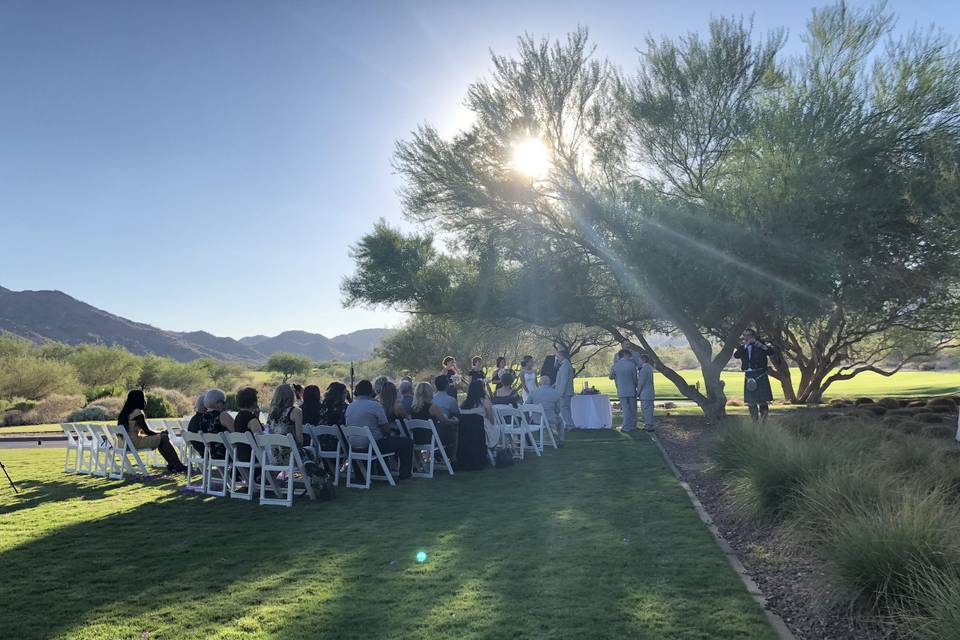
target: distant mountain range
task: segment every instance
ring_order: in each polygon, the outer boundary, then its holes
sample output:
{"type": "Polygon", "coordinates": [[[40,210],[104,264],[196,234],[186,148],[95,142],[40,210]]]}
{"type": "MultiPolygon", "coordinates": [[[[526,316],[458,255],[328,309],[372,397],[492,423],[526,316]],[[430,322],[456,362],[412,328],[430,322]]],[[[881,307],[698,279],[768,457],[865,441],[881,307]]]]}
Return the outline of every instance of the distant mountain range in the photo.
{"type": "Polygon", "coordinates": [[[274,337],[259,335],[242,338],[219,337],[203,331],[173,332],[129,320],[92,306],[59,291],[13,291],[0,287],[0,331],[8,331],[35,342],[56,341],[71,344],[93,343],[119,345],[136,354],[152,353],[185,362],[204,357],[256,364],[265,361],[273,352],[286,351],[305,355],[316,361],[333,360],[359,360],[370,356],[391,329],[365,329],[331,338],[304,331],[286,331],[274,337]]]}

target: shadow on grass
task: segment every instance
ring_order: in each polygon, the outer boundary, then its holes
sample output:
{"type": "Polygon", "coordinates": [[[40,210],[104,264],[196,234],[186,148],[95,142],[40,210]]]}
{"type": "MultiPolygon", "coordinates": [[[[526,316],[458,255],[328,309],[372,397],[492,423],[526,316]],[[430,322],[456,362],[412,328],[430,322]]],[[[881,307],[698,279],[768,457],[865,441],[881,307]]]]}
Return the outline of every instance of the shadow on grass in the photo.
{"type": "MultiPolygon", "coordinates": [[[[762,612],[748,597],[649,441],[608,432],[574,434],[566,447],[508,469],[466,473],[366,492],[341,490],[333,503],[299,503],[292,509],[262,507],[240,501],[179,494],[158,486],[157,497],[127,510],[57,528],[0,553],[0,603],[22,603],[20,616],[0,615],[1,637],[154,637],[417,638],[668,637],[673,638],[770,637],[762,612]],[[428,554],[425,564],[414,559],[420,549],[428,554]]],[[[35,488],[52,499],[63,499],[73,482],[57,480],[54,489],[35,488]]]]}

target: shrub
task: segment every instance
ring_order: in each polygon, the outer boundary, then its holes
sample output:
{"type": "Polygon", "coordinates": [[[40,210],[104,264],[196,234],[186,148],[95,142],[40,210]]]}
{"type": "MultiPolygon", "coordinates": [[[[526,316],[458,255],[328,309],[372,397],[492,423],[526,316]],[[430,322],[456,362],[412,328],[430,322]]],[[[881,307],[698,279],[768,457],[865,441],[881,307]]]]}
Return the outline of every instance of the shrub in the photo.
{"type": "Polygon", "coordinates": [[[904,421],[903,416],[893,415],[889,415],[882,420],[882,425],[888,428],[899,429],[902,425],[904,421]]]}
{"type": "Polygon", "coordinates": [[[126,394],[126,390],[123,386],[115,385],[106,385],[89,388],[85,393],[85,395],[88,403],[91,403],[102,398],[106,398],[123,396],[126,394]]]}
{"type": "Polygon", "coordinates": [[[894,499],[899,481],[885,470],[875,465],[869,467],[858,460],[849,460],[836,466],[826,469],[823,474],[811,479],[801,489],[802,499],[799,506],[798,523],[816,539],[822,542],[824,537],[829,538],[829,528],[836,519],[844,518],[883,501],[894,499]]]}
{"type": "Polygon", "coordinates": [[[914,412],[910,409],[902,408],[900,409],[890,410],[887,415],[898,416],[905,416],[909,417],[914,415],[914,412]]]}
{"type": "Polygon", "coordinates": [[[915,418],[917,421],[928,424],[939,424],[943,422],[943,418],[940,414],[932,413],[922,413],[916,415],[915,418]]]}
{"type": "Polygon", "coordinates": [[[90,403],[90,405],[100,407],[107,411],[110,415],[110,420],[115,420],[118,416],[121,409],[125,401],[124,398],[113,396],[109,396],[98,399],[94,402],[90,403]]]}
{"type": "Polygon", "coordinates": [[[236,393],[225,393],[226,399],[226,409],[229,411],[237,411],[237,402],[236,393]]]}
{"type": "Polygon", "coordinates": [[[72,412],[66,419],[66,422],[84,422],[107,421],[111,421],[116,419],[104,408],[96,405],[90,405],[72,412]]]}
{"type": "Polygon", "coordinates": [[[925,406],[920,407],[915,407],[909,408],[914,416],[925,414],[933,413],[931,409],[925,406]]]}
{"type": "Polygon", "coordinates": [[[878,404],[876,405],[867,405],[867,410],[869,410],[873,415],[880,416],[884,415],[887,411],[885,407],[878,404]]]}
{"type": "Polygon", "coordinates": [[[960,638],[960,576],[954,571],[944,571],[929,567],[917,569],[911,580],[910,595],[902,600],[897,609],[895,618],[904,633],[904,637],[910,637],[919,640],[942,640],[946,638],[960,638]]]}
{"type": "Polygon", "coordinates": [[[158,387],[150,390],[150,394],[162,397],[173,406],[176,415],[172,417],[178,417],[192,414],[194,407],[194,401],[190,398],[180,391],[173,389],[167,389],[158,387]]]}
{"type": "Polygon", "coordinates": [[[162,396],[149,393],[146,397],[145,417],[149,419],[176,417],[176,411],[173,405],[162,396]]]}
{"type": "Polygon", "coordinates": [[[938,451],[937,445],[927,440],[911,436],[905,436],[899,440],[881,443],[875,453],[876,462],[889,473],[895,473],[915,474],[925,472],[933,462],[938,451]]]}
{"type": "Polygon", "coordinates": [[[927,405],[933,412],[941,414],[956,414],[956,407],[948,404],[937,404],[935,405],[927,405]]]}
{"type": "Polygon", "coordinates": [[[20,400],[11,404],[9,408],[15,410],[25,413],[34,409],[39,402],[32,400],[20,400]]]}
{"type": "Polygon", "coordinates": [[[70,395],[80,392],[80,385],[78,381],[77,372],[72,366],[66,363],[28,355],[0,359],[0,397],[19,397],[38,400],[54,393],[70,395]]]}
{"type": "Polygon", "coordinates": [[[903,492],[895,501],[881,501],[871,505],[852,505],[851,511],[838,513],[831,526],[821,537],[825,555],[830,561],[833,595],[840,601],[854,608],[883,612],[903,601],[911,593],[911,576],[922,570],[949,570],[958,560],[955,541],[960,533],[960,523],[940,491],[929,492],[912,489],[903,492]]]}
{"type": "Polygon", "coordinates": [[[930,399],[927,403],[927,406],[931,408],[938,407],[944,407],[949,408],[951,412],[957,410],[957,403],[952,397],[944,396],[930,399]]]}
{"type": "Polygon", "coordinates": [[[19,426],[25,424],[24,413],[18,410],[14,409],[5,411],[3,415],[3,426],[19,426]]]}
{"type": "Polygon", "coordinates": [[[900,403],[897,399],[889,397],[884,397],[877,401],[877,404],[889,410],[895,410],[900,408],[900,403]]]}
{"type": "Polygon", "coordinates": [[[69,396],[65,395],[53,394],[38,403],[25,417],[30,424],[58,423],[63,421],[73,411],[83,406],[86,399],[80,395],[69,396]]]}
{"type": "Polygon", "coordinates": [[[923,428],[920,433],[925,437],[935,439],[952,439],[955,435],[955,429],[945,425],[928,425],[923,428]]]}
{"type": "Polygon", "coordinates": [[[874,399],[867,397],[860,397],[855,400],[853,404],[859,405],[874,404],[874,399]]]}
{"type": "Polygon", "coordinates": [[[900,427],[901,431],[905,433],[912,434],[919,434],[924,427],[924,423],[914,420],[907,420],[902,423],[900,427]]]}

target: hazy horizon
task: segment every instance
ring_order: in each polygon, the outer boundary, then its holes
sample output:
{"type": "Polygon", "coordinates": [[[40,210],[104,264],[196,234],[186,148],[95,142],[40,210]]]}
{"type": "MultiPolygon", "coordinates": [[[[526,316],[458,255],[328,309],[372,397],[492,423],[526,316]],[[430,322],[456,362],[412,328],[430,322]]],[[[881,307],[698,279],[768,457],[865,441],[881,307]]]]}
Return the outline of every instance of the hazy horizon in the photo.
{"type": "MultiPolygon", "coordinates": [[[[630,71],[646,35],[673,36],[704,30],[711,15],[752,15],[757,33],[783,26],[790,32],[788,51],[796,51],[810,9],[825,2],[800,2],[774,6],[764,2],[531,2],[520,5],[499,1],[478,3],[398,2],[352,5],[238,2],[166,3],[8,1],[0,5],[0,76],[8,97],[0,105],[6,136],[0,151],[0,215],[6,240],[0,285],[13,290],[55,289],[114,314],[175,332],[200,330],[233,338],[298,329],[333,336],[365,328],[397,327],[403,316],[395,312],[341,309],[339,283],[354,267],[347,251],[381,216],[398,225],[403,218],[396,192],[399,182],[390,165],[395,142],[426,121],[448,134],[470,122],[461,102],[470,83],[489,74],[489,51],[512,56],[520,34],[560,37],[582,25],[589,28],[599,55],[630,71]]],[[[960,33],[960,5],[902,0],[887,3],[902,27],[937,25],[952,34],[960,33]]]]}

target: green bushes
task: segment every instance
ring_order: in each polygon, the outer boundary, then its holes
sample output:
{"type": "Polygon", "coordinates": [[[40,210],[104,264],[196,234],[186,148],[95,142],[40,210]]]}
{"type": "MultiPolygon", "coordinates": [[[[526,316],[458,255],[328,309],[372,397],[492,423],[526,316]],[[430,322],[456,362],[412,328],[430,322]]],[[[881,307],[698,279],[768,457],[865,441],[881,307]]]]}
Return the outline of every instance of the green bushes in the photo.
{"type": "Polygon", "coordinates": [[[91,405],[77,410],[68,415],[65,422],[83,422],[112,421],[116,420],[116,416],[111,417],[111,415],[105,408],[94,405],[91,405]]]}
{"type": "Polygon", "coordinates": [[[63,421],[73,411],[82,407],[85,403],[85,398],[81,395],[74,395],[70,396],[54,394],[40,401],[25,417],[27,424],[59,423],[63,421]]]}
{"type": "Polygon", "coordinates": [[[147,419],[160,418],[165,418],[176,417],[176,410],[173,405],[162,396],[151,393],[146,395],[146,401],[145,414],[147,419]]]}
{"type": "Polygon", "coordinates": [[[740,422],[724,427],[711,444],[716,469],[727,478],[733,504],[742,515],[763,523],[779,523],[814,548],[826,563],[828,582],[825,589],[834,604],[875,615],[892,616],[924,630],[918,637],[960,637],[960,554],[960,450],[952,440],[952,427],[914,422],[901,415],[887,417],[882,428],[876,418],[860,422],[847,416],[828,421],[818,420],[815,413],[799,413],[761,426],[740,422]],[[923,429],[925,437],[908,434],[904,427],[923,429]]]}

